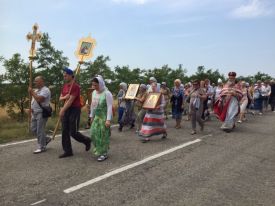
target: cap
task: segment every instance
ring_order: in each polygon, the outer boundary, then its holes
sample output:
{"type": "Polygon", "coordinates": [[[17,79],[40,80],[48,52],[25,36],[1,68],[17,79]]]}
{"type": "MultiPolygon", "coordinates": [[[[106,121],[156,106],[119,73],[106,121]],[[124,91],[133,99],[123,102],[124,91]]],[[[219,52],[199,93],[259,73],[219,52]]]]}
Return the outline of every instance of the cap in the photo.
{"type": "Polygon", "coordinates": [[[73,71],[67,67],[66,66],[63,70],[66,74],[71,75],[73,75],[73,71]]]}

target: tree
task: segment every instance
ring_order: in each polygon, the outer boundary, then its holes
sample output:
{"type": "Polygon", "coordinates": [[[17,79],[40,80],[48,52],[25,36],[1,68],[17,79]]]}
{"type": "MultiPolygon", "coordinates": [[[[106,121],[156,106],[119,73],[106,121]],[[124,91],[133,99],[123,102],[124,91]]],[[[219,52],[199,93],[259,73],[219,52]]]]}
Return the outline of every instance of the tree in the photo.
{"type": "Polygon", "coordinates": [[[1,89],[1,106],[7,106],[8,108],[7,112],[9,116],[23,122],[25,115],[24,109],[28,104],[28,95],[27,91],[29,78],[28,65],[21,58],[20,54],[17,53],[12,56],[12,58],[8,60],[4,60],[3,66],[5,67],[6,71],[2,80],[6,80],[6,84],[2,82],[1,89]]]}
{"type": "Polygon", "coordinates": [[[85,62],[82,67],[80,72],[79,81],[81,84],[82,92],[86,97],[88,89],[89,88],[91,87],[91,79],[97,75],[101,75],[104,79],[105,80],[110,80],[110,84],[109,81],[105,81],[107,87],[112,91],[112,82],[115,81],[114,76],[115,76],[114,73],[107,64],[108,61],[110,61],[110,58],[107,56],[105,57],[102,55],[96,58],[94,62],[88,61],[90,62],[85,62]]]}
{"type": "Polygon", "coordinates": [[[272,79],[273,78],[269,75],[265,73],[259,72],[258,72],[253,76],[255,83],[258,79],[259,80],[263,81],[272,79]]]}
{"type": "Polygon", "coordinates": [[[223,80],[224,83],[225,79],[224,75],[220,74],[220,72],[218,70],[212,71],[212,69],[210,69],[206,70],[204,66],[200,66],[197,68],[197,72],[193,75],[190,76],[191,81],[192,80],[196,79],[201,80],[209,79],[211,83],[217,83],[217,82],[219,78],[223,80]]]}
{"type": "Polygon", "coordinates": [[[36,75],[42,75],[46,79],[46,83],[49,87],[51,91],[52,101],[54,103],[55,107],[55,113],[59,107],[59,99],[61,88],[63,84],[63,69],[69,65],[68,60],[68,58],[63,56],[63,52],[59,50],[55,49],[50,40],[48,33],[44,33],[40,43],[40,46],[37,52],[37,60],[38,66],[36,70],[35,69],[36,75]]]}
{"type": "Polygon", "coordinates": [[[186,69],[183,69],[181,63],[178,68],[174,70],[171,71],[168,78],[171,81],[167,82],[167,84],[170,88],[173,87],[173,83],[175,79],[179,79],[183,82],[181,83],[187,83],[189,80],[188,76],[186,75],[187,71],[186,69]]]}

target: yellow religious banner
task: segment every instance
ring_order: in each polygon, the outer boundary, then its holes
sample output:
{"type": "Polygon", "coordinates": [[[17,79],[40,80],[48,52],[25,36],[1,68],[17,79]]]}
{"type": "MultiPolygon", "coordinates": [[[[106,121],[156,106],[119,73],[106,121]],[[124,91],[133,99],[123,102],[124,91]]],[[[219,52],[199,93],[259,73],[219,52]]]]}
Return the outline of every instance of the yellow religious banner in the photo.
{"type": "Polygon", "coordinates": [[[96,44],[96,40],[94,39],[89,35],[88,37],[82,38],[79,41],[77,49],[75,53],[76,57],[78,58],[80,62],[84,62],[82,61],[87,60],[91,58],[92,58],[93,54],[93,49],[95,48],[96,44]]]}

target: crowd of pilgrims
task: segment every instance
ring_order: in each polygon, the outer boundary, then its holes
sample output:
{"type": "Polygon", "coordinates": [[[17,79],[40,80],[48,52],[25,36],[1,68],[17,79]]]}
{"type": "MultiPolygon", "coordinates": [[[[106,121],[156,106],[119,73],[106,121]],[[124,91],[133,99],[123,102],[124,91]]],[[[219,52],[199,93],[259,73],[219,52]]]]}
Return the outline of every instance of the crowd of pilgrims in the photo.
{"type": "Polygon", "coordinates": [[[236,72],[228,72],[228,81],[222,82],[220,78],[216,84],[212,83],[208,79],[202,80],[196,80],[183,84],[180,79],[175,79],[173,88],[168,88],[166,82],[158,83],[157,78],[151,77],[148,84],[140,84],[138,92],[134,99],[126,99],[125,96],[127,92],[127,83],[121,81],[119,91],[116,96],[117,100],[117,111],[114,111],[113,102],[113,97],[106,87],[102,77],[94,78],[92,82],[92,88],[89,117],[93,120],[88,126],[91,130],[92,141],[99,153],[103,152],[107,154],[111,132],[110,127],[106,126],[106,119],[111,120],[114,112],[117,112],[118,120],[118,131],[122,133],[125,126],[134,129],[137,135],[143,143],[149,142],[152,136],[157,135],[164,139],[167,138],[167,131],[165,121],[171,113],[175,123],[175,129],[180,129],[182,120],[184,115],[186,121],[190,121],[192,129],[190,132],[193,136],[198,132],[197,123],[200,131],[204,131],[204,122],[214,115],[221,121],[221,129],[226,132],[231,132],[237,124],[246,121],[246,114],[249,113],[256,115],[261,115],[267,110],[269,103],[271,106],[271,110],[274,111],[275,99],[275,85],[274,80],[262,82],[258,81],[254,84],[250,84],[244,81],[236,81],[236,72]],[[157,93],[161,93],[157,106],[153,109],[147,109],[143,108],[143,104],[151,92],[157,93]]]}

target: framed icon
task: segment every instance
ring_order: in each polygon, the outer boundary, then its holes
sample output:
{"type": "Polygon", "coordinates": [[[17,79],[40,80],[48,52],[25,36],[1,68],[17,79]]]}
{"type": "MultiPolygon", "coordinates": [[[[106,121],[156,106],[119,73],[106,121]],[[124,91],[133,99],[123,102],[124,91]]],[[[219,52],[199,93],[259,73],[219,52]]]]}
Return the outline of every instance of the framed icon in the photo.
{"type": "Polygon", "coordinates": [[[146,109],[155,109],[159,102],[160,101],[161,93],[149,93],[147,96],[147,97],[143,105],[143,108],[146,109]]]}
{"type": "Polygon", "coordinates": [[[90,42],[85,42],[83,41],[80,48],[79,53],[81,55],[89,55],[90,52],[92,47],[92,43],[90,42]]]}
{"type": "Polygon", "coordinates": [[[77,49],[75,52],[76,57],[81,61],[84,61],[90,59],[93,55],[93,51],[96,45],[96,41],[90,36],[88,36],[88,37],[80,39],[78,44],[77,49]]]}
{"type": "Polygon", "coordinates": [[[134,99],[136,96],[139,88],[139,84],[130,84],[126,93],[125,98],[126,99],[134,99]]]}

